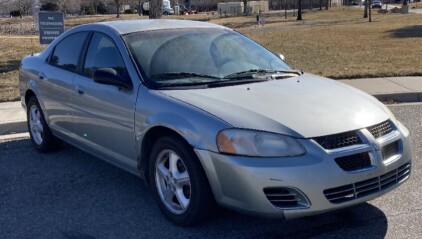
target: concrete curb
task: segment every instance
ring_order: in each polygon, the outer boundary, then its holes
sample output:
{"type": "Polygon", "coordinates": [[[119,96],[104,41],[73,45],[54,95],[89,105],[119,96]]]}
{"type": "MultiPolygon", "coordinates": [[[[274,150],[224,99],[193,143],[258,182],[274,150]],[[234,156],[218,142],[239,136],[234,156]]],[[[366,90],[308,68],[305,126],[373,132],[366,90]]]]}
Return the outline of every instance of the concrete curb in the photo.
{"type": "Polygon", "coordinates": [[[27,124],[26,120],[24,121],[17,121],[1,122],[0,125],[0,135],[4,135],[18,133],[23,133],[28,131],[27,124]]]}
{"type": "Polygon", "coordinates": [[[20,139],[29,138],[30,136],[28,132],[24,132],[26,133],[17,133],[2,135],[0,135],[0,141],[11,140],[15,140],[20,139]]]}
{"type": "Polygon", "coordinates": [[[415,102],[422,102],[422,93],[416,92],[412,93],[403,93],[383,94],[373,94],[374,97],[381,101],[392,100],[400,102],[408,102],[406,103],[415,102]]]}

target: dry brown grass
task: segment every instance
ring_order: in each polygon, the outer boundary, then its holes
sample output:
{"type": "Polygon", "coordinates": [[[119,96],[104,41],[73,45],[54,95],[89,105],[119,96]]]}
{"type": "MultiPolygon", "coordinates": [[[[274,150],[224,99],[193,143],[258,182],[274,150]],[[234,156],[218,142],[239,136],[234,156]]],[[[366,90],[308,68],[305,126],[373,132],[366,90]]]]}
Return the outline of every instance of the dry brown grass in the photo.
{"type": "MultiPolygon", "coordinates": [[[[241,17],[219,18],[217,14],[211,15],[170,16],[172,18],[207,21],[232,27],[256,40],[272,51],[282,53],[286,56],[287,62],[296,68],[316,74],[337,78],[353,78],[379,76],[391,76],[422,75],[422,14],[410,14],[406,15],[394,14],[380,14],[374,13],[372,24],[362,17],[362,10],[354,8],[334,8],[328,11],[314,11],[304,14],[304,21],[297,22],[291,15],[286,21],[283,14],[272,14],[267,16],[265,26],[257,28],[255,16],[241,17]]],[[[38,44],[38,39],[35,35],[31,37],[17,36],[0,36],[0,98],[0,102],[18,100],[18,79],[17,70],[22,57],[31,53],[40,51],[45,47],[38,44]]],[[[117,20],[113,14],[109,16],[79,17],[70,17],[66,19],[66,26],[73,26],[91,22],[117,20]]],[[[17,21],[24,22],[31,22],[31,17],[21,19],[0,19],[0,24],[12,24],[17,21]]],[[[129,19],[146,18],[134,15],[122,15],[121,19],[129,19]]]]}
{"type": "Polygon", "coordinates": [[[41,51],[44,47],[39,44],[38,38],[34,37],[16,36],[0,36],[0,49],[2,49],[0,55],[0,102],[11,101],[19,99],[18,85],[18,71],[20,61],[24,56],[32,53],[41,51]]]}
{"type": "Polygon", "coordinates": [[[414,3],[409,3],[409,8],[412,9],[410,8],[415,8],[419,9],[422,8],[422,2],[412,2],[414,3]]]}
{"type": "MultiPolygon", "coordinates": [[[[358,13],[356,20],[350,15],[348,20],[343,21],[337,20],[332,22],[322,21],[310,21],[302,23],[303,27],[284,27],[280,23],[276,29],[275,26],[268,27],[268,31],[262,31],[267,26],[259,28],[261,32],[241,29],[249,36],[273,51],[283,53],[290,64],[298,69],[317,74],[337,78],[353,78],[383,76],[393,76],[422,75],[422,46],[421,42],[422,36],[422,15],[418,14],[401,15],[383,14],[374,14],[373,21],[370,23],[360,18],[361,11],[349,10],[348,13],[358,13]]],[[[341,9],[321,13],[327,15],[323,19],[330,19],[329,14],[338,15],[341,9]]]]}
{"type": "MultiPolygon", "coordinates": [[[[140,16],[136,14],[123,14],[119,16],[121,17],[116,19],[116,15],[99,15],[80,17],[68,17],[65,21],[65,25],[68,27],[72,27],[83,24],[95,22],[113,21],[120,20],[144,19],[148,19],[148,16],[140,16]]],[[[173,15],[174,16],[163,16],[163,19],[173,19],[194,20],[207,21],[214,18],[216,18],[219,16],[215,15],[198,14],[194,15],[181,15],[177,16],[173,15]]]]}

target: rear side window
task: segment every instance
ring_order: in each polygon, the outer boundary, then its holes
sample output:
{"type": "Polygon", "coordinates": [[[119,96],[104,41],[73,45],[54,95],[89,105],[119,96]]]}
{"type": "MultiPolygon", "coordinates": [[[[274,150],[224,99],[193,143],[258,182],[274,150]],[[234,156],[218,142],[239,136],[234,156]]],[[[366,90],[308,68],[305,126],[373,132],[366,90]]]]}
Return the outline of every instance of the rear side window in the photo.
{"type": "Polygon", "coordinates": [[[57,44],[52,55],[50,59],[50,64],[70,71],[77,72],[77,66],[80,54],[84,44],[86,38],[89,32],[81,32],[72,35],[66,38],[57,44]]]}
{"type": "Polygon", "coordinates": [[[100,68],[113,68],[121,76],[125,76],[126,72],[126,68],[122,58],[117,47],[112,40],[108,37],[100,33],[95,33],[91,39],[89,47],[87,51],[84,69],[84,74],[85,74],[91,77],[94,71],[100,68]]]}

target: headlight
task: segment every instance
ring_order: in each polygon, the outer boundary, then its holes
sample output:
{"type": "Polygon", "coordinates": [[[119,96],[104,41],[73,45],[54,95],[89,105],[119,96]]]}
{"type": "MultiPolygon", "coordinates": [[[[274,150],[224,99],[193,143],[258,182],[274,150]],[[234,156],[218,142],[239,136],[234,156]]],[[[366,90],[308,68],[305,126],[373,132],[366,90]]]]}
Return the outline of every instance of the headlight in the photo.
{"type": "Polygon", "coordinates": [[[229,154],[249,156],[268,157],[276,157],[297,156],[305,154],[305,149],[297,140],[291,137],[282,135],[264,132],[250,130],[236,129],[221,130],[217,135],[217,145],[220,152],[229,154]]]}

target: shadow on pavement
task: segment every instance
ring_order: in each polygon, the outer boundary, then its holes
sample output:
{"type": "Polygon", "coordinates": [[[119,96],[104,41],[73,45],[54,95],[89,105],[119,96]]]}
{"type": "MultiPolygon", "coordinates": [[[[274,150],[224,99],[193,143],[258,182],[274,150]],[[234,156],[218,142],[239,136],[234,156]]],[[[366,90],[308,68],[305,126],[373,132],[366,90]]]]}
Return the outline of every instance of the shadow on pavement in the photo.
{"type": "Polygon", "coordinates": [[[388,226],[386,215],[376,207],[366,203],[340,211],[288,221],[257,218],[222,209],[206,223],[194,228],[181,228],[169,223],[161,214],[148,188],[140,179],[71,146],[64,144],[59,152],[47,154],[40,154],[35,151],[28,139],[0,143],[0,226],[0,238],[121,238],[307,238],[311,237],[322,238],[385,238],[388,226]]]}
{"type": "Polygon", "coordinates": [[[401,28],[395,29],[390,31],[386,31],[390,33],[391,37],[400,38],[413,38],[422,37],[422,25],[415,25],[413,26],[408,26],[401,28]]]}

